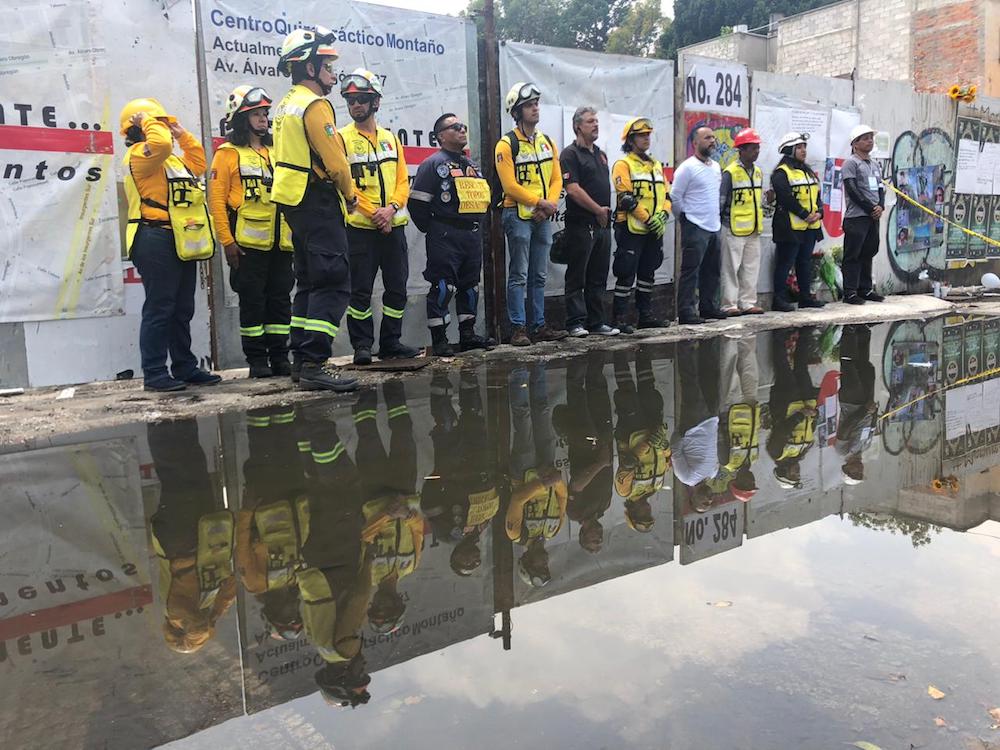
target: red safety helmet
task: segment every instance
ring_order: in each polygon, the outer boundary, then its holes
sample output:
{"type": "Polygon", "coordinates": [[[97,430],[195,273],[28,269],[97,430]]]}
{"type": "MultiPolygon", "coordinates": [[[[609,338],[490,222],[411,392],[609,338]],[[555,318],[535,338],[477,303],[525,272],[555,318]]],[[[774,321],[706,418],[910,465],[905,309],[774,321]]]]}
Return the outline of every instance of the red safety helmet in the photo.
{"type": "Polygon", "coordinates": [[[738,148],[744,145],[755,144],[761,144],[761,138],[757,131],[752,128],[745,128],[737,134],[734,140],[734,146],[738,148]]]}

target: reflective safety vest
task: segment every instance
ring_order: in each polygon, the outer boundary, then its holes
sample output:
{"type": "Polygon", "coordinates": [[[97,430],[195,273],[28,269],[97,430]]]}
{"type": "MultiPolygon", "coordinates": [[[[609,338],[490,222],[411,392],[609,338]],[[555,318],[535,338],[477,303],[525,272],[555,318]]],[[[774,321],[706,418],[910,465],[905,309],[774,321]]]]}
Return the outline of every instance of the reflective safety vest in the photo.
{"type": "Polygon", "coordinates": [[[729,208],[730,216],[730,228],[734,236],[746,236],[763,231],[762,169],[754,164],[752,175],[748,173],[741,161],[737,159],[724,169],[732,177],[732,189],[729,208]]]}
{"type": "Polygon", "coordinates": [[[243,200],[236,212],[234,235],[236,241],[240,246],[261,250],[272,250],[277,239],[281,250],[293,251],[291,231],[284,219],[278,217],[277,205],[270,201],[273,177],[270,161],[252,148],[225,143],[219,149],[234,149],[238,153],[239,173],[244,192],[243,200]],[[280,235],[276,238],[276,225],[280,226],[280,235]]]}
{"type": "MultiPolygon", "coordinates": [[[[200,517],[198,521],[195,566],[198,584],[199,608],[204,610],[212,607],[224,581],[234,574],[233,557],[234,525],[232,513],[228,511],[219,511],[200,517]]],[[[153,540],[154,551],[160,559],[160,592],[170,592],[171,581],[175,573],[161,545],[154,535],[153,540]]]]}
{"type": "Polygon", "coordinates": [[[347,661],[354,657],[361,650],[361,640],[358,634],[350,632],[338,633],[337,626],[339,611],[338,600],[322,570],[315,568],[308,568],[299,572],[298,579],[301,602],[300,610],[303,622],[303,628],[310,642],[327,664],[347,661]]]}
{"type": "MultiPolygon", "coordinates": [[[[536,129],[533,140],[522,140],[523,135],[514,129],[503,136],[510,142],[515,176],[518,183],[539,199],[549,200],[548,192],[554,163],[554,151],[551,140],[540,131],[536,129]]],[[[518,217],[524,220],[532,220],[533,207],[517,203],[518,217]]],[[[558,201],[559,196],[553,196],[552,201],[558,201]]]]}
{"type": "Polygon", "coordinates": [[[730,449],[729,458],[726,468],[734,472],[745,465],[752,464],[757,458],[759,454],[759,431],[761,416],[761,406],[741,403],[730,406],[727,416],[729,444],[730,449]]]}
{"type": "MultiPolygon", "coordinates": [[[[782,163],[778,168],[785,172],[793,195],[801,207],[810,213],[816,212],[819,208],[819,183],[815,177],[803,170],[791,168],[788,164],[782,163]]],[[[822,224],[821,220],[809,223],[793,213],[789,212],[790,225],[792,230],[801,231],[820,228],[822,224]]]]}
{"type": "Polygon", "coordinates": [[[321,97],[303,85],[295,84],[277,106],[273,123],[274,145],[274,173],[271,200],[281,205],[295,206],[302,202],[313,168],[313,153],[310,147],[305,128],[304,118],[307,107],[321,97]]]}
{"type": "MultiPolygon", "coordinates": [[[[401,147],[395,135],[387,129],[376,128],[375,144],[352,122],[339,131],[345,142],[347,158],[356,188],[369,199],[375,208],[386,207],[397,182],[397,171],[401,147]]],[[[351,226],[364,229],[377,229],[376,225],[359,211],[347,215],[347,223],[351,226]]],[[[399,207],[392,219],[392,227],[407,225],[410,218],[405,205],[399,207]]]]}
{"type": "Polygon", "coordinates": [[[664,486],[665,478],[670,468],[672,452],[668,440],[666,427],[662,425],[655,430],[641,430],[631,433],[627,441],[617,440],[619,455],[626,454],[632,457],[634,464],[630,467],[620,466],[615,475],[615,488],[619,495],[629,501],[635,501],[652,495],[664,486]]]}
{"type": "Polygon", "coordinates": [[[241,547],[243,540],[237,542],[237,554],[241,577],[248,592],[256,594],[287,587],[295,582],[296,574],[302,563],[302,548],[309,536],[310,506],[307,498],[301,497],[292,502],[283,500],[259,506],[254,511],[240,511],[238,533],[249,547],[245,554],[241,547]],[[250,541],[251,523],[256,527],[257,539],[250,541]]]}
{"type": "MultiPolygon", "coordinates": [[[[372,583],[377,584],[384,580],[395,572],[400,579],[416,570],[419,552],[407,519],[392,519],[380,528],[371,543],[374,552],[371,564],[372,576],[372,583]]],[[[389,501],[381,498],[366,503],[363,509],[366,520],[374,517],[382,511],[389,501]]],[[[419,495],[414,495],[407,498],[407,504],[414,509],[419,507],[419,495]]]]}
{"type": "Polygon", "coordinates": [[[468,495],[469,504],[465,522],[466,531],[486,523],[496,515],[499,509],[500,499],[495,487],[491,487],[487,490],[468,495]]]}
{"type": "MultiPolygon", "coordinates": [[[[668,188],[661,163],[653,158],[645,159],[630,151],[621,159],[628,165],[632,187],[632,192],[641,207],[645,208],[650,216],[659,211],[667,208],[666,204],[668,188]]],[[[630,233],[638,235],[647,235],[651,231],[644,222],[640,221],[634,216],[634,212],[627,212],[627,228],[630,233]]]]}
{"type": "MultiPolygon", "coordinates": [[[[804,454],[813,444],[816,416],[804,415],[794,428],[777,461],[781,461],[791,458],[797,458],[804,454]]],[[[787,408],[786,417],[791,417],[804,409],[809,408],[815,409],[817,403],[814,398],[800,401],[792,402],[787,408]]]]}
{"type": "MultiPolygon", "coordinates": [[[[542,485],[523,506],[521,543],[525,544],[534,539],[551,539],[557,534],[563,523],[559,500],[554,487],[546,487],[542,485]]],[[[530,469],[525,473],[524,480],[525,485],[538,479],[538,472],[534,469],[530,469]]]]}
{"type": "Polygon", "coordinates": [[[152,199],[141,197],[131,171],[130,160],[134,150],[145,148],[145,143],[136,143],[127,150],[124,161],[125,172],[124,185],[128,207],[128,221],[126,231],[126,250],[129,258],[138,228],[142,220],[140,205],[144,204],[167,211],[173,235],[176,254],[182,260],[200,260],[210,258],[214,254],[215,244],[211,220],[208,210],[205,189],[201,181],[193,175],[181,159],[173,154],[168,157],[163,166],[167,181],[167,205],[163,205],[152,199]]]}

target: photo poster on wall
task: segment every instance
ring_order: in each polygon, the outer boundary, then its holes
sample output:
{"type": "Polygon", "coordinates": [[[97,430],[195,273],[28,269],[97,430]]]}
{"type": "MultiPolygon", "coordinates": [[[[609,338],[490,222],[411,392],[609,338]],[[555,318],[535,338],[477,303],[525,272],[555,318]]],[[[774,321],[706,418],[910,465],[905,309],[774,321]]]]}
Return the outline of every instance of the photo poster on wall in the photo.
{"type": "Polygon", "coordinates": [[[905,200],[898,201],[896,211],[896,253],[924,252],[941,247],[945,237],[945,222],[926,211],[931,211],[940,216],[945,211],[945,196],[944,169],[942,165],[909,167],[897,170],[894,177],[896,188],[920,205],[915,205],[905,200]],[[921,206],[928,210],[921,210],[921,206]]]}
{"type": "Polygon", "coordinates": [[[740,131],[750,126],[749,119],[741,116],[715,113],[695,112],[685,112],[685,159],[694,155],[694,144],[693,139],[695,131],[701,127],[710,127],[714,132],[716,139],[716,148],[713,158],[719,162],[721,168],[725,169],[739,157],[733,141],[740,131]]]}

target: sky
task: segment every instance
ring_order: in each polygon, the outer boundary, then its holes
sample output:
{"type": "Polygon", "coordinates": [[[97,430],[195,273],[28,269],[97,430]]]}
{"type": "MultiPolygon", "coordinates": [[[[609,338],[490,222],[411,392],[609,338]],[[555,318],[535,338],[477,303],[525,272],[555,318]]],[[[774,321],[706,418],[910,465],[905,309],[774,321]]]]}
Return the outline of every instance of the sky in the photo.
{"type": "MultiPolygon", "coordinates": [[[[366,0],[379,4],[402,8],[455,15],[467,7],[468,0],[366,0]]],[[[673,0],[661,0],[664,14],[673,17],[673,0]]]]}

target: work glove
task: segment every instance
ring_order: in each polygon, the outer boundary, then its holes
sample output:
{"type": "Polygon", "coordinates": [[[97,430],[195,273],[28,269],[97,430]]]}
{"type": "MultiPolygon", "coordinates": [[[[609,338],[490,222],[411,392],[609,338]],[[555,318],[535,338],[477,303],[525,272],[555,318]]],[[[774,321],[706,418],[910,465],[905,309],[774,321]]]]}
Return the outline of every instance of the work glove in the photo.
{"type": "Polygon", "coordinates": [[[667,219],[667,214],[661,210],[655,213],[647,220],[646,225],[657,238],[662,238],[665,232],[665,228],[667,219]]]}

